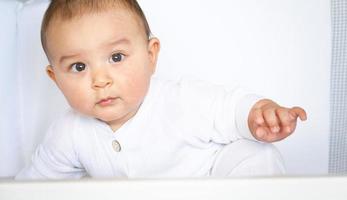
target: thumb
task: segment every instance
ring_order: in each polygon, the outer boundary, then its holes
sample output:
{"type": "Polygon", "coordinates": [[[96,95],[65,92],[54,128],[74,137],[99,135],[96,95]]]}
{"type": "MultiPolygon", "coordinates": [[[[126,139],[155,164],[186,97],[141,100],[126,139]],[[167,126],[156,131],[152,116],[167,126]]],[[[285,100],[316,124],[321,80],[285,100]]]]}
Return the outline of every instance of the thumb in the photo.
{"type": "Polygon", "coordinates": [[[295,120],[298,116],[299,117],[301,121],[306,121],[307,119],[307,115],[305,110],[299,107],[295,107],[291,108],[289,112],[291,116],[295,118],[295,120]]]}

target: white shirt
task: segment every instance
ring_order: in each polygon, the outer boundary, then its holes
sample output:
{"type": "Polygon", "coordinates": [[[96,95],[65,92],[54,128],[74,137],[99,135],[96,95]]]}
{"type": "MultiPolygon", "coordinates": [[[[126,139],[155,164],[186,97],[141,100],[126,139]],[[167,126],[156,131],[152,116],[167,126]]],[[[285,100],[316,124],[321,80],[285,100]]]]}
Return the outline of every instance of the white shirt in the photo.
{"type": "Polygon", "coordinates": [[[136,115],[115,132],[105,123],[94,118],[82,115],[72,110],[56,121],[51,125],[43,142],[37,149],[32,159],[32,163],[24,169],[17,175],[16,179],[35,179],[48,178],[52,179],[79,178],[88,174],[93,177],[199,177],[208,176],[217,154],[224,145],[241,138],[254,139],[249,130],[247,120],[250,109],[260,98],[239,88],[235,88],[231,90],[201,82],[193,81],[164,81],[152,79],[149,91],[136,115]]]}

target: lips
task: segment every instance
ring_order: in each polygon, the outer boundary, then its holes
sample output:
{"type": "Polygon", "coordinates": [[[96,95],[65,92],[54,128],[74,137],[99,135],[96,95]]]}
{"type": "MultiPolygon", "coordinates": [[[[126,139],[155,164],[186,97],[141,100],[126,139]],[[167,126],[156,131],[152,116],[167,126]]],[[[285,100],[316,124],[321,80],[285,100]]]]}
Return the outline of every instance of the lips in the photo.
{"type": "Polygon", "coordinates": [[[106,97],[108,98],[104,98],[97,102],[98,105],[102,106],[106,106],[111,105],[114,101],[114,100],[118,99],[114,97],[106,97]]]}

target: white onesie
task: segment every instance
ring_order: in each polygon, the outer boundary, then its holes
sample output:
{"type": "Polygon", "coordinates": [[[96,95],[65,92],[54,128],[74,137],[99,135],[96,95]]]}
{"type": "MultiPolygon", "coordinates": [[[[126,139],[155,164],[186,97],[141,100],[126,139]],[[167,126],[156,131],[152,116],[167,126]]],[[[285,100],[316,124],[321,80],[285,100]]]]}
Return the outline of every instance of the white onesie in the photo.
{"type": "Polygon", "coordinates": [[[152,79],[149,91],[145,99],[136,115],[114,133],[106,123],[91,117],[85,116],[71,110],[51,125],[43,142],[38,147],[32,159],[32,163],[25,168],[17,175],[16,179],[54,179],[77,178],[87,175],[94,177],[201,177],[210,176],[213,166],[220,151],[228,144],[241,139],[249,139],[254,140],[248,128],[247,122],[248,114],[251,108],[261,97],[250,94],[239,88],[235,88],[231,90],[197,81],[181,81],[177,82],[152,79]]]}

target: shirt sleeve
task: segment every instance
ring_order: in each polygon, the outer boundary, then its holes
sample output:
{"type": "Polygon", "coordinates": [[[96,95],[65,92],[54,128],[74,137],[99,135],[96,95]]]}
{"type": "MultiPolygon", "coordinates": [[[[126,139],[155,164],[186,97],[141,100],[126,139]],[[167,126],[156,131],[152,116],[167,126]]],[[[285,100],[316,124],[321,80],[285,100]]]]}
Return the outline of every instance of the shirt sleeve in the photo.
{"type": "Polygon", "coordinates": [[[42,144],[39,145],[36,150],[32,157],[31,163],[28,165],[17,174],[15,178],[17,180],[25,180],[56,179],[76,179],[80,178],[86,174],[82,166],[78,161],[78,157],[74,149],[73,140],[74,122],[71,111],[70,113],[61,118],[51,125],[42,144]]]}
{"type": "Polygon", "coordinates": [[[194,113],[194,118],[197,118],[196,125],[212,131],[205,131],[206,135],[201,135],[202,139],[206,141],[212,141],[218,143],[226,144],[242,138],[256,140],[251,133],[248,126],[248,118],[250,110],[256,102],[262,99],[262,97],[238,86],[229,87],[214,85],[200,81],[187,81],[185,80],[180,82],[180,95],[184,100],[185,108],[183,109],[190,111],[187,113],[194,113]]]}

